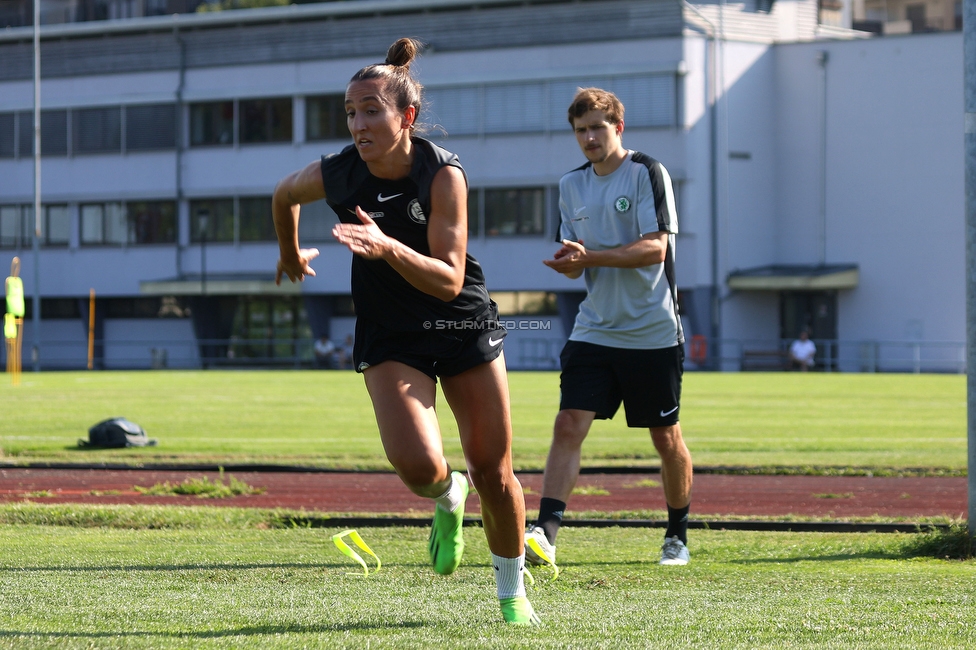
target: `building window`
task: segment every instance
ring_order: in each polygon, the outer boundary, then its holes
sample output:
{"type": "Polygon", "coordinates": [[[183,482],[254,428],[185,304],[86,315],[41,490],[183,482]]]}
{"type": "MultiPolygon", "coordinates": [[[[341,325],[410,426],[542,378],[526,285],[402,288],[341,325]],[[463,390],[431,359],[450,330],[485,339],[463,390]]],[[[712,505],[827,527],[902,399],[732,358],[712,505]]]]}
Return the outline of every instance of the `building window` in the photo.
{"type": "Polygon", "coordinates": [[[539,235],[545,233],[545,203],[545,188],[485,188],[484,193],[484,214],[485,232],[487,236],[510,235],[539,235]]]}
{"type": "Polygon", "coordinates": [[[628,127],[670,127],[677,123],[677,81],[674,73],[643,73],[631,75],[590,77],[544,82],[473,85],[427,89],[428,109],[422,119],[442,129],[449,136],[556,131],[568,131],[567,108],[578,87],[599,87],[614,92],[627,107],[626,122],[628,127]]]}
{"type": "Polygon", "coordinates": [[[80,230],[80,244],[85,245],[120,245],[126,242],[126,221],[121,203],[101,203],[99,204],[83,204],[80,208],[81,225],[80,230]]]}
{"type": "Polygon", "coordinates": [[[30,246],[34,226],[33,221],[33,206],[7,205],[0,205],[0,248],[25,248],[30,246]]]}
{"type": "Polygon", "coordinates": [[[271,212],[271,197],[250,197],[239,199],[240,216],[239,237],[240,242],[277,241],[271,212]]]}
{"type": "MultiPolygon", "coordinates": [[[[72,154],[100,153],[116,153],[121,152],[121,107],[107,107],[76,109],[72,110],[72,154]]],[[[42,151],[47,133],[42,128],[42,151]]]]}
{"type": "Polygon", "coordinates": [[[241,143],[292,142],[292,98],[275,98],[273,99],[245,100],[239,101],[240,113],[240,132],[239,137],[241,143]]]}
{"type": "MultiPolygon", "coordinates": [[[[207,242],[227,243],[276,241],[271,209],[271,197],[243,197],[238,199],[228,198],[199,199],[190,201],[190,242],[201,243],[205,226],[207,242]]],[[[302,206],[302,219],[300,223],[300,236],[303,240],[314,239],[308,232],[313,231],[322,238],[331,231],[331,225],[337,222],[334,214],[324,201],[302,206]],[[326,211],[333,218],[317,213],[326,211]]]]}
{"type": "Polygon", "coordinates": [[[0,113],[0,158],[13,158],[16,153],[16,142],[15,138],[16,134],[16,127],[15,113],[12,112],[8,113],[0,113]]]}
{"type": "MultiPolygon", "coordinates": [[[[41,151],[42,155],[63,156],[68,154],[68,145],[67,110],[41,110],[41,126],[42,134],[41,151]]],[[[18,157],[33,156],[34,131],[32,111],[19,111],[18,116],[18,157]]]]}
{"type": "Polygon", "coordinates": [[[81,317],[81,312],[78,298],[43,298],[40,305],[41,309],[41,318],[44,320],[59,319],[77,319],[81,317]]]}
{"type": "Polygon", "coordinates": [[[165,317],[185,317],[188,312],[182,305],[179,300],[173,297],[142,297],[138,298],[107,298],[102,300],[105,317],[113,319],[147,319],[165,317]]]}
{"type": "Polygon", "coordinates": [[[235,224],[234,199],[205,199],[190,201],[190,241],[195,243],[201,242],[206,231],[206,242],[235,242],[235,224]]]}
{"type": "Polygon", "coordinates": [[[483,195],[483,190],[479,189],[470,189],[468,195],[467,207],[468,217],[468,238],[476,238],[481,236],[481,221],[480,217],[481,211],[481,199],[483,195]]]}
{"type": "Polygon", "coordinates": [[[41,243],[47,246],[66,246],[69,242],[70,238],[71,226],[68,209],[66,205],[52,205],[43,207],[44,220],[41,243]]]}
{"type": "Polygon", "coordinates": [[[232,145],[234,130],[234,101],[222,101],[190,104],[190,146],[219,145],[232,145]]]}
{"type": "Polygon", "coordinates": [[[491,299],[495,301],[498,306],[498,313],[503,316],[518,315],[553,315],[558,313],[556,294],[552,292],[532,291],[503,292],[491,292],[491,299]]]}
{"type": "Polygon", "coordinates": [[[176,204],[172,201],[147,201],[143,202],[131,202],[126,205],[128,232],[127,242],[134,244],[167,244],[176,242],[176,204]]]}
{"type": "Polygon", "coordinates": [[[545,114],[541,107],[545,107],[547,85],[540,83],[528,83],[526,84],[503,84],[486,86],[484,92],[484,131],[491,134],[504,133],[541,132],[545,130],[545,114]]]}
{"type": "MultiPolygon", "coordinates": [[[[41,154],[47,156],[62,156],[67,155],[68,151],[67,111],[63,110],[41,111],[41,154]]],[[[33,144],[33,119],[31,115],[30,128],[31,136],[29,140],[33,144]]],[[[33,154],[33,146],[29,155],[33,154]]]]}
{"type": "Polygon", "coordinates": [[[428,122],[445,131],[447,135],[476,135],[482,132],[482,110],[484,103],[480,86],[461,87],[428,89],[425,93],[428,109],[422,120],[428,122]]]}
{"type": "Polygon", "coordinates": [[[302,340],[310,342],[312,334],[302,299],[296,296],[283,297],[247,296],[239,300],[233,326],[231,353],[234,359],[251,359],[269,361],[277,358],[292,359],[297,356],[311,358],[310,344],[303,349],[298,343],[302,340]]]}
{"type": "Polygon", "coordinates": [[[152,104],[125,107],[125,151],[159,150],[176,148],[176,104],[152,104]]]}
{"type": "Polygon", "coordinates": [[[300,206],[299,237],[301,241],[333,241],[331,233],[333,226],[339,222],[338,217],[325,200],[320,200],[300,206]]]}
{"type": "Polygon", "coordinates": [[[919,33],[928,31],[926,17],[926,6],[923,2],[918,4],[905,4],[906,19],[911,22],[913,33],[919,33]]]}
{"type": "Polygon", "coordinates": [[[33,155],[34,129],[33,131],[33,113],[28,111],[21,111],[17,113],[17,135],[18,139],[17,148],[17,155],[22,158],[33,155]]]}
{"type": "Polygon", "coordinates": [[[344,139],[350,136],[347,125],[344,103],[344,95],[340,94],[307,97],[305,102],[306,108],[306,140],[310,141],[344,139]]]}

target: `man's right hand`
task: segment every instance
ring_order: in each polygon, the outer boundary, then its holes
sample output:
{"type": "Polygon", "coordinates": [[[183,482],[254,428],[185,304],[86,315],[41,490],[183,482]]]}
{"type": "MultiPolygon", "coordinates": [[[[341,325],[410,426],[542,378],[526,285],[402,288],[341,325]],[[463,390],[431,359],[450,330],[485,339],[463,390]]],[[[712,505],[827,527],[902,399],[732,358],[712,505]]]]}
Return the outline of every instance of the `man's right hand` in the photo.
{"type": "Polygon", "coordinates": [[[544,264],[558,272],[563,274],[572,279],[578,278],[582,274],[586,264],[586,258],[587,252],[583,245],[583,240],[576,242],[564,239],[562,242],[562,247],[556,252],[551,260],[543,260],[544,264]]]}

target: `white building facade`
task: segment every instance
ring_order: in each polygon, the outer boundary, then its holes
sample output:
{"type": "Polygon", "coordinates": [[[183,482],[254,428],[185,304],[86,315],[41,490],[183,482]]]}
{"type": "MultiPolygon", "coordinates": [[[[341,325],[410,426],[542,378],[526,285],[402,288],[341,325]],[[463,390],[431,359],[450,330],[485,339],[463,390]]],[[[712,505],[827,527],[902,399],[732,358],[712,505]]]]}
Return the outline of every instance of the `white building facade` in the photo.
{"type": "Polygon", "coordinates": [[[802,328],[809,328],[823,349],[821,368],[959,371],[965,330],[964,281],[961,33],[872,38],[817,24],[817,3],[779,1],[770,6],[685,4],[672,0],[507,3],[490,0],[363,0],[354,2],[54,26],[42,28],[42,231],[39,260],[31,253],[33,185],[31,29],[0,32],[0,267],[20,256],[26,295],[41,298],[40,330],[26,318],[24,364],[30,368],[33,345],[41,368],[85,367],[88,355],[90,290],[95,290],[95,366],[105,368],[247,364],[301,364],[310,360],[311,340],[324,334],[341,343],[352,331],[348,252],[328,235],[334,216],[322,205],[306,206],[302,222],[303,245],[319,247],[315,276],[298,286],[273,286],[276,254],[269,197],[279,177],[347,144],[342,97],[348,78],[363,65],[381,61],[389,44],[402,35],[416,36],[431,45],[413,69],[426,88],[431,137],[459,155],[469,178],[469,250],[480,262],[511,331],[506,354],[511,368],[553,368],[583,288],[540,263],[555,251],[558,178],[583,162],[564,112],[577,86],[599,85],[615,91],[626,104],[624,145],[660,159],[675,180],[680,225],[676,263],[682,313],[696,366],[734,370],[774,356],[802,328]]]}

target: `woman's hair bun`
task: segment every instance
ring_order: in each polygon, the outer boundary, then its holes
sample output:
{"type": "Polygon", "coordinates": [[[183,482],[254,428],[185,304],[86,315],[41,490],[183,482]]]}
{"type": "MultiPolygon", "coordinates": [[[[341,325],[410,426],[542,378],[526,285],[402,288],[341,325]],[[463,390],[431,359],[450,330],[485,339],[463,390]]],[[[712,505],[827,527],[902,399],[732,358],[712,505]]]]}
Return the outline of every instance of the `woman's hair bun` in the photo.
{"type": "Polygon", "coordinates": [[[389,65],[408,68],[413,59],[415,59],[423,45],[419,42],[411,38],[400,38],[389,47],[385,63],[389,65]]]}

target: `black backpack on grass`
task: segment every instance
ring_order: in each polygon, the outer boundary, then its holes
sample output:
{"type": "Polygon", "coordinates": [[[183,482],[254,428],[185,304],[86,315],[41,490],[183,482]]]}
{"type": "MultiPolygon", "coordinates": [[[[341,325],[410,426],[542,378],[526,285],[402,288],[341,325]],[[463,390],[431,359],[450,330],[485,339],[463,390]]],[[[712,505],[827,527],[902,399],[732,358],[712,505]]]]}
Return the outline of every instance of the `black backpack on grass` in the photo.
{"type": "Polygon", "coordinates": [[[105,420],[92,426],[89,430],[89,440],[78,439],[79,447],[121,448],[126,447],[136,447],[153,446],[157,445],[157,440],[148,438],[146,432],[141,426],[121,417],[105,420]]]}

